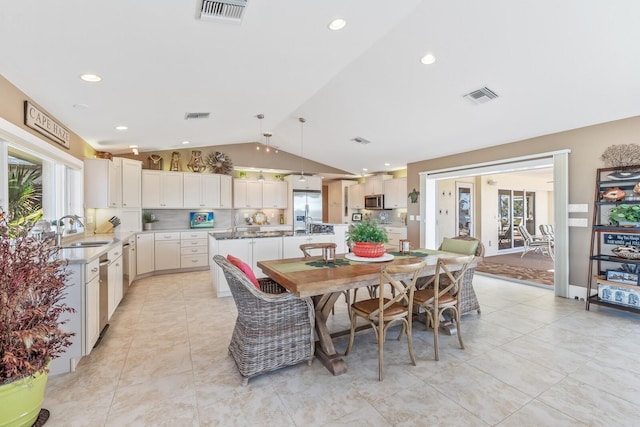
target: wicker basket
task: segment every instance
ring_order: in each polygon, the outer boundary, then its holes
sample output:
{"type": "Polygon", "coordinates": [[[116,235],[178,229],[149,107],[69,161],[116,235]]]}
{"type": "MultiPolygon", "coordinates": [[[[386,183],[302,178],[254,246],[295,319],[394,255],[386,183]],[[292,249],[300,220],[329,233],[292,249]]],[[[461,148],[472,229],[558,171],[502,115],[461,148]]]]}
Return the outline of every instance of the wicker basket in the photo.
{"type": "Polygon", "coordinates": [[[623,247],[619,247],[612,250],[615,256],[628,259],[640,259],[640,252],[633,251],[628,248],[623,247]]]}
{"type": "Polygon", "coordinates": [[[352,247],[352,251],[356,256],[368,258],[376,258],[380,257],[384,255],[386,250],[384,243],[368,242],[355,242],[352,247]]]}

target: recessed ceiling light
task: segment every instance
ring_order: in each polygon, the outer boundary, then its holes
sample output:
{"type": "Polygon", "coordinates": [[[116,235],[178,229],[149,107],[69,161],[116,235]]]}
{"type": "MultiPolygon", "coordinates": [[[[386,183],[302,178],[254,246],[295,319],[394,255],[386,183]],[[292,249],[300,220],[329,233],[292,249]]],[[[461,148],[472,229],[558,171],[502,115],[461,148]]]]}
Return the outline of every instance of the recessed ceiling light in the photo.
{"type": "Polygon", "coordinates": [[[77,103],[79,104],[73,104],[73,108],[78,109],[86,109],[90,107],[86,104],[82,103],[77,103]]]}
{"type": "Polygon", "coordinates": [[[366,168],[362,168],[362,171],[366,171],[365,172],[369,170],[366,168]]]}
{"type": "Polygon", "coordinates": [[[119,125],[121,126],[116,126],[115,129],[121,131],[128,130],[128,127],[127,126],[119,125]]]}
{"type": "Polygon", "coordinates": [[[89,82],[99,82],[103,79],[98,75],[94,74],[83,74],[79,77],[84,81],[89,82]]]}
{"type": "Polygon", "coordinates": [[[384,166],[388,166],[386,167],[390,166],[390,163],[384,163],[384,166]]]}
{"type": "Polygon", "coordinates": [[[421,58],[420,61],[422,64],[429,65],[433,64],[436,60],[436,58],[433,54],[429,53],[428,53],[421,58]]]}
{"type": "Polygon", "coordinates": [[[338,18],[333,20],[328,24],[328,28],[333,31],[337,31],[340,30],[346,26],[346,22],[343,18],[338,18]]]}
{"type": "Polygon", "coordinates": [[[129,145],[129,148],[138,148],[138,145],[129,145]]]}
{"type": "Polygon", "coordinates": [[[188,141],[182,141],[182,144],[185,145],[191,143],[188,141]]]}

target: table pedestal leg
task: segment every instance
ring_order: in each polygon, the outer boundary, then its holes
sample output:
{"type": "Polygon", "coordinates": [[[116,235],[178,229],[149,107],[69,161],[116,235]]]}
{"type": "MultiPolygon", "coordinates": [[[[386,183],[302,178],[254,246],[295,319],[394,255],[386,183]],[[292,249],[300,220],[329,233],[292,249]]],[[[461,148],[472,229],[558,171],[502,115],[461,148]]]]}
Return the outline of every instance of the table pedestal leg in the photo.
{"type": "Polygon", "coordinates": [[[340,375],[346,373],[347,369],[346,362],[342,359],[343,355],[336,352],[332,339],[327,326],[328,317],[335,302],[342,293],[338,292],[327,294],[313,298],[315,306],[315,325],[318,341],[316,344],[316,356],[327,369],[334,375],[340,375]]]}

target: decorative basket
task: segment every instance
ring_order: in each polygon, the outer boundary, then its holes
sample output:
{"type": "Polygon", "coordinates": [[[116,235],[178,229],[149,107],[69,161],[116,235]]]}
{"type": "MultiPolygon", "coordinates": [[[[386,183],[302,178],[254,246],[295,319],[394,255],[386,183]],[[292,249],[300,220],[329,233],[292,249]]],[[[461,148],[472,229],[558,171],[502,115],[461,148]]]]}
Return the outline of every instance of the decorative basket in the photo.
{"type": "Polygon", "coordinates": [[[384,243],[366,242],[355,242],[352,247],[352,251],[356,256],[368,258],[376,258],[380,257],[384,255],[386,251],[384,243]]]}
{"type": "Polygon", "coordinates": [[[623,247],[618,247],[612,250],[613,253],[618,257],[629,259],[640,259],[640,250],[639,248],[629,247],[621,246],[623,247]]]}

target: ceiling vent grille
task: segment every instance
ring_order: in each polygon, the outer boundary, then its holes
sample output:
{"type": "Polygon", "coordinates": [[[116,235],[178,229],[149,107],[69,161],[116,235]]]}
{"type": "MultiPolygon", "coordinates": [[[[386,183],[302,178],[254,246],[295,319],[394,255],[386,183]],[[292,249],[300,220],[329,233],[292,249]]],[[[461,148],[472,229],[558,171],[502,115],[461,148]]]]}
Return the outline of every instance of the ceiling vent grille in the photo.
{"type": "Polygon", "coordinates": [[[200,16],[200,19],[204,21],[222,21],[238,23],[242,21],[243,16],[248,0],[225,0],[219,1],[203,0],[200,16]]]}
{"type": "Polygon", "coordinates": [[[474,104],[482,104],[487,102],[498,97],[496,93],[487,87],[483,87],[483,88],[473,91],[463,96],[464,98],[468,100],[474,104]]]}
{"type": "Polygon", "coordinates": [[[368,144],[372,141],[370,141],[364,138],[360,137],[354,137],[356,138],[352,138],[351,140],[357,143],[364,145],[368,144]]]}
{"type": "Polygon", "coordinates": [[[205,119],[209,118],[210,114],[209,112],[187,112],[189,113],[185,113],[185,120],[194,119],[205,119]]]}

